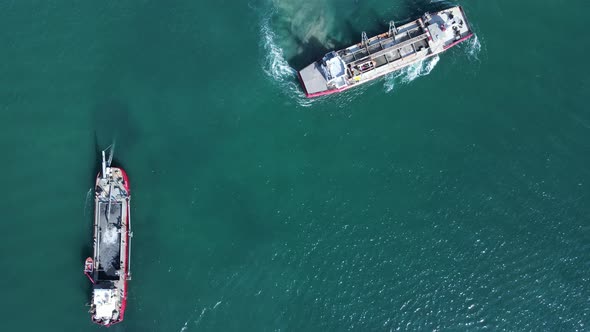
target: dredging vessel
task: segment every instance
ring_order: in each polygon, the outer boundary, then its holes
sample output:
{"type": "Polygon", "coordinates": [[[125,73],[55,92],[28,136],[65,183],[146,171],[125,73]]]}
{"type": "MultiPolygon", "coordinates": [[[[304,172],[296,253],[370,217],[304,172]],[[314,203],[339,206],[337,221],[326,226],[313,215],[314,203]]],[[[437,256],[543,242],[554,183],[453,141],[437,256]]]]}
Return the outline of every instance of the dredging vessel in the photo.
{"type": "Polygon", "coordinates": [[[126,307],[128,290],[127,281],[131,279],[130,264],[131,239],[132,235],[130,219],[130,185],[126,172],[121,168],[111,167],[112,153],[108,163],[105,159],[105,151],[102,151],[102,168],[96,179],[95,192],[94,236],[93,234],[94,250],[93,257],[87,257],[84,266],[84,273],[93,284],[90,311],[92,321],[100,325],[109,326],[123,321],[126,307]]]}
{"type": "Polygon", "coordinates": [[[368,38],[365,32],[362,33],[361,42],[342,50],[329,52],[322,59],[311,64],[299,71],[299,78],[305,91],[306,96],[310,98],[340,92],[398,70],[417,62],[436,55],[470,38],[473,34],[463,10],[459,5],[433,13],[425,13],[422,17],[398,27],[391,21],[387,32],[368,38]]]}

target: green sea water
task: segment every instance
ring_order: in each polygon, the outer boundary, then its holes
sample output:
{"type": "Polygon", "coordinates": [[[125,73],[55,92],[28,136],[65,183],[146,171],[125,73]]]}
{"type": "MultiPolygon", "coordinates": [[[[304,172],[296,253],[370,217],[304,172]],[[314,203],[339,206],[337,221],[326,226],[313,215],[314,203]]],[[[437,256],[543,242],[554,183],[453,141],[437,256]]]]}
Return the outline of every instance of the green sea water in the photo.
{"type": "Polygon", "coordinates": [[[590,71],[586,57],[590,44],[585,28],[589,2],[582,0],[461,1],[477,37],[433,59],[345,93],[311,101],[304,98],[294,73],[329,50],[359,41],[361,30],[372,34],[386,30],[390,18],[402,22],[451,3],[416,0],[378,0],[104,1],[7,0],[0,3],[0,180],[3,190],[0,196],[1,331],[99,331],[87,314],[91,286],[82,272],[84,259],[91,254],[92,188],[100,150],[116,141],[115,164],[125,168],[131,181],[133,238],[128,306],[124,322],[109,329],[113,331],[349,331],[443,330],[577,331],[590,330],[590,111],[586,103],[590,90],[590,71]]]}

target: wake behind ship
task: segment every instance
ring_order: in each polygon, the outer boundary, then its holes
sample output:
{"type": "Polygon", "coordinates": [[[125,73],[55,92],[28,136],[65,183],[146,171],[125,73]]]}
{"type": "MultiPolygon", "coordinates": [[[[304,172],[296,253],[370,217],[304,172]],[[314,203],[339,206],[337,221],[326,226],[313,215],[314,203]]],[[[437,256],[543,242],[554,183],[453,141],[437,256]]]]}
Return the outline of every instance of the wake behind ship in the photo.
{"type": "Polygon", "coordinates": [[[130,238],[132,237],[130,219],[130,190],[128,176],[122,168],[111,167],[105,160],[105,155],[103,150],[102,155],[102,172],[96,177],[95,194],[94,243],[94,255],[86,259],[84,272],[93,284],[92,297],[90,307],[92,321],[100,325],[109,326],[123,320],[127,302],[127,281],[131,279],[130,266],[130,238]]]}
{"type": "Polygon", "coordinates": [[[363,32],[361,43],[349,47],[345,49],[328,53],[319,61],[313,63],[299,71],[299,77],[307,97],[311,98],[343,91],[355,86],[368,82],[384,75],[401,69],[409,65],[440,53],[471,37],[473,33],[468,23],[463,10],[460,5],[433,13],[425,13],[422,17],[396,28],[393,20],[390,24],[389,31],[370,38],[363,32]]]}

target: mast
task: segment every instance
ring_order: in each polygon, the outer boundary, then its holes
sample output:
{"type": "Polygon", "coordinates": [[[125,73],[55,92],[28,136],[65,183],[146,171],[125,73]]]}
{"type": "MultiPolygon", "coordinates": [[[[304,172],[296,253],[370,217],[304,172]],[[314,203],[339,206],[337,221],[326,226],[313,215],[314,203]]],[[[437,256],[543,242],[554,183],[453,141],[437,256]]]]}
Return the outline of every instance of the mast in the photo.
{"type": "Polygon", "coordinates": [[[102,154],[102,177],[103,179],[106,178],[106,163],[105,156],[105,152],[103,149],[102,154]]]}
{"type": "Polygon", "coordinates": [[[389,37],[395,37],[396,33],[397,33],[397,29],[395,25],[395,23],[393,20],[389,22],[389,29],[388,33],[389,37]]]}
{"type": "Polygon", "coordinates": [[[111,211],[112,195],[112,183],[109,183],[109,190],[108,205],[107,209],[106,220],[109,221],[110,211],[111,211]]]}
{"type": "Polygon", "coordinates": [[[361,42],[363,46],[364,46],[367,51],[368,54],[369,52],[368,48],[369,44],[367,35],[365,31],[363,31],[361,35],[361,42]]]}
{"type": "MultiPolygon", "coordinates": [[[[112,152],[109,158],[108,164],[106,161],[105,156],[105,150],[103,150],[102,153],[102,177],[103,179],[107,179],[107,173],[106,175],[107,167],[111,167],[110,166],[112,159],[112,152]]],[[[108,179],[109,187],[108,205],[107,209],[106,219],[108,222],[109,218],[111,209],[112,193],[112,183],[110,179],[108,179]]],[[[107,149],[111,148],[110,145],[107,149]]]]}

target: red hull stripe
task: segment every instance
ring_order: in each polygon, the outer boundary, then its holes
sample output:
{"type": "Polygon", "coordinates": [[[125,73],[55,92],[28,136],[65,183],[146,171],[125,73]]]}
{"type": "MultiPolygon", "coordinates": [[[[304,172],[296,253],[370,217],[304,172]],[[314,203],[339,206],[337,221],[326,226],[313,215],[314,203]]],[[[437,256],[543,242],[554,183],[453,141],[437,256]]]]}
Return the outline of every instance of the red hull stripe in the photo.
{"type": "MultiPolygon", "coordinates": [[[[122,302],[120,318],[118,322],[121,322],[124,318],[125,311],[127,302],[127,281],[128,275],[129,253],[129,230],[130,232],[129,225],[129,215],[130,203],[128,200],[127,208],[127,212],[126,219],[127,229],[125,243],[125,253],[126,257],[124,271],[124,283],[123,298],[122,302]]],[[[130,186],[127,174],[122,168],[121,170],[125,183],[125,187],[128,192],[130,198],[130,186]]]]}

